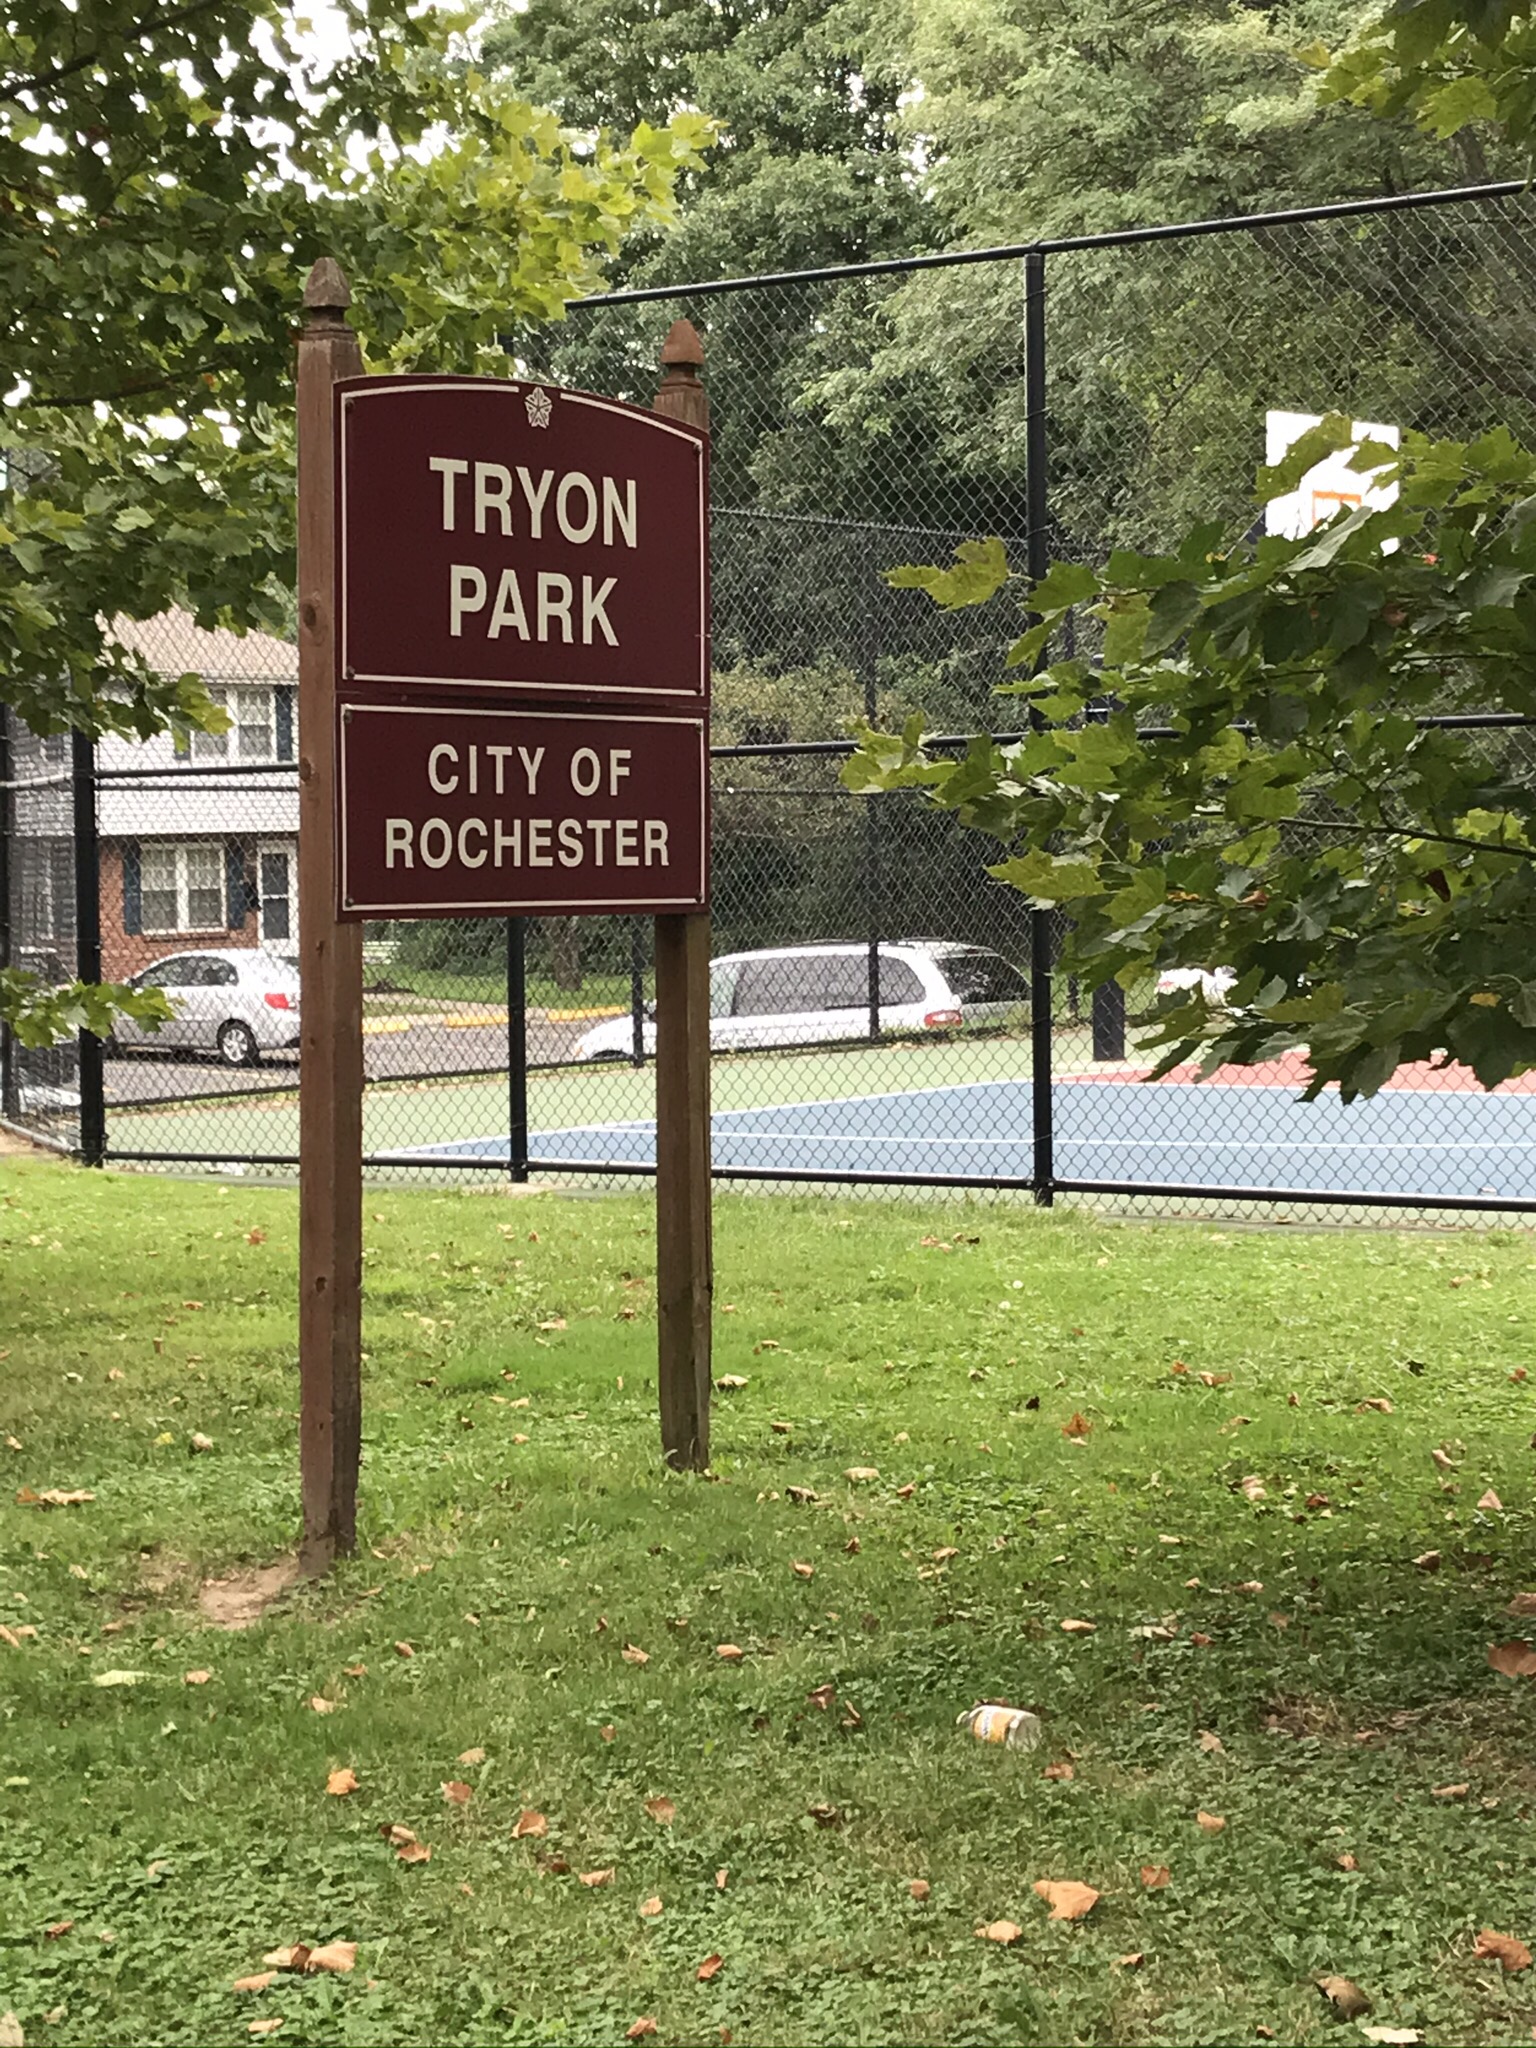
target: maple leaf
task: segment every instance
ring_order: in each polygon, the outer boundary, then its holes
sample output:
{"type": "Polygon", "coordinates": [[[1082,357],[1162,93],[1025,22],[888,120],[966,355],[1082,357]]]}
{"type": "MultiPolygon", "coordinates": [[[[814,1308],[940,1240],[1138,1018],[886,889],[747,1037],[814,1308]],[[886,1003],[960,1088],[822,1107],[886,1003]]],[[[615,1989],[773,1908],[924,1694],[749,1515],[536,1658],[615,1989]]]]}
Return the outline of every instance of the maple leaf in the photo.
{"type": "Polygon", "coordinates": [[[1487,1652],[1487,1662],[1492,1669],[1501,1674],[1513,1677],[1524,1677],[1536,1675],[1536,1648],[1522,1639],[1491,1645],[1487,1652]]]}
{"type": "Polygon", "coordinates": [[[462,1765],[473,1766],[485,1763],[487,1753],[485,1749],[480,1747],[473,1747],[459,1754],[456,1760],[462,1765]]]}
{"type": "Polygon", "coordinates": [[[1085,1917],[1097,1903],[1101,1895],[1095,1888],[1073,1881],[1054,1881],[1042,1879],[1036,1881],[1033,1887],[1036,1894],[1047,1901],[1051,1907],[1050,1919],[1062,1921],[1076,1921],[1085,1917]]]}
{"type": "Polygon", "coordinates": [[[719,1953],[713,1953],[700,1964],[696,1972],[696,1981],[711,1982],[723,1966],[723,1958],[719,1953]]]}
{"type": "Polygon", "coordinates": [[[338,1797],[345,1797],[360,1789],[360,1783],[351,1767],[343,1767],[331,1771],[327,1777],[326,1791],[329,1796],[338,1797]]]}
{"type": "Polygon", "coordinates": [[[1092,1431],[1093,1424],[1079,1412],[1075,1410],[1068,1422],[1062,1426],[1062,1434],[1070,1440],[1084,1440],[1092,1431]]]}
{"type": "Polygon", "coordinates": [[[425,1864],[430,1861],[433,1853],[430,1846],[416,1841],[399,1845],[396,1854],[397,1860],[407,1865],[425,1864]]]}
{"type": "Polygon", "coordinates": [[[462,1781],[445,1781],[441,1786],[442,1795],[447,1803],[460,1806],[468,1805],[473,1796],[473,1787],[462,1781]]]}
{"type": "Polygon", "coordinates": [[[1145,1889],[1157,1889],[1165,1887],[1171,1882],[1171,1872],[1168,1866],[1160,1865],[1143,1865],[1140,1870],[1140,1882],[1145,1889]]]}
{"type": "Polygon", "coordinates": [[[931,1885],[929,1881],[924,1879],[915,1879],[910,1881],[907,1888],[910,1898],[920,1903],[927,1900],[931,1894],[931,1885]]]}
{"type": "Polygon", "coordinates": [[[543,1837],[547,1835],[548,1825],[546,1816],[541,1812],[531,1809],[524,1809],[512,1830],[513,1839],[532,1837],[543,1837]]]}
{"type": "Polygon", "coordinates": [[[653,1896],[643,1901],[638,1909],[641,1917],[652,1918],[659,1917],[664,1910],[662,1899],[658,1896],[653,1896]]]}

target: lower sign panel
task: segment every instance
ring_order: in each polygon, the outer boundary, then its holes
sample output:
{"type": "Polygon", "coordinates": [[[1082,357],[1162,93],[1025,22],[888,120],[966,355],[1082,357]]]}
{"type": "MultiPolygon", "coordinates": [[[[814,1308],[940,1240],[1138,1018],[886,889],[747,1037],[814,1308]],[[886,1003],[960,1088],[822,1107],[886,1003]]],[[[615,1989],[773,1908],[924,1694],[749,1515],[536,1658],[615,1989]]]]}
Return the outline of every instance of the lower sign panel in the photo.
{"type": "Polygon", "coordinates": [[[422,707],[344,702],[339,712],[337,801],[339,916],[342,920],[508,914],[678,913],[708,906],[708,735],[703,717],[422,707]]]}

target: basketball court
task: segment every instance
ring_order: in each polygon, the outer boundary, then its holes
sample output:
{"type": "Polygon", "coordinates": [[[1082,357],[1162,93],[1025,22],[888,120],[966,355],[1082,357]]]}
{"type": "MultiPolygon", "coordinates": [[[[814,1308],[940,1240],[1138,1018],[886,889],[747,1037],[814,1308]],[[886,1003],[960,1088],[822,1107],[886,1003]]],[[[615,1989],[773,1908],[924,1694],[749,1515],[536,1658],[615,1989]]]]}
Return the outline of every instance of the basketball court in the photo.
{"type": "MultiPolygon", "coordinates": [[[[1305,1075],[1299,1055],[1256,1068],[1229,1068],[1201,1083],[1185,1068],[1154,1084],[1137,1068],[1057,1076],[1053,1086],[1055,1176],[1059,1180],[1225,1189],[1379,1194],[1394,1197],[1536,1199],[1536,1074],[1488,1094],[1461,1068],[1405,1067],[1377,1097],[1345,1106],[1332,1091],[1310,1104],[1298,1099],[1305,1075]]],[[[816,1172],[896,1178],[917,1175],[983,1181],[1028,1180],[1033,1163],[1032,1084],[1019,1077],[720,1110],[713,1117],[714,1167],[758,1177],[816,1172]]],[[[530,1136],[530,1158],[550,1166],[641,1169],[654,1165],[654,1122],[636,1119],[535,1130],[530,1136]]],[[[415,1148],[419,1158],[506,1159],[504,1134],[415,1148]]]]}

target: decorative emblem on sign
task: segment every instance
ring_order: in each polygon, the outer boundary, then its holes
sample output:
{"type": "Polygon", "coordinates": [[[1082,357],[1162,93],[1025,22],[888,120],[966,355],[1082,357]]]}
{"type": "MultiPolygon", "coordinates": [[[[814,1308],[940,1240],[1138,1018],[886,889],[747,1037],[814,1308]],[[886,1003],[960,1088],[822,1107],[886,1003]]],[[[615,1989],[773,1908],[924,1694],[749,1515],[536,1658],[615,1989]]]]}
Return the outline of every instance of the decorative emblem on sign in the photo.
{"type": "Polygon", "coordinates": [[[535,388],[528,391],[525,402],[529,422],[532,427],[542,429],[549,426],[553,411],[551,399],[546,391],[541,388],[535,388]]]}

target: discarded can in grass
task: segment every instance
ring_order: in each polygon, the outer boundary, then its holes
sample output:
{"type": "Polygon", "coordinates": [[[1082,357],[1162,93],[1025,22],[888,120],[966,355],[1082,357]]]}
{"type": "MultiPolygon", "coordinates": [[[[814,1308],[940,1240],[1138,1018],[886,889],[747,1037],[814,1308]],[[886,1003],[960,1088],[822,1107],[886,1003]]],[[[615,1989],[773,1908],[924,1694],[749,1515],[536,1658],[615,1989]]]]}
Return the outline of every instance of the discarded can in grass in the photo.
{"type": "Polygon", "coordinates": [[[981,1703],[957,1716],[957,1725],[968,1729],[978,1741],[1027,1749],[1036,1748],[1042,1740],[1043,1728],[1040,1719],[1027,1709],[995,1703],[981,1703]]]}

